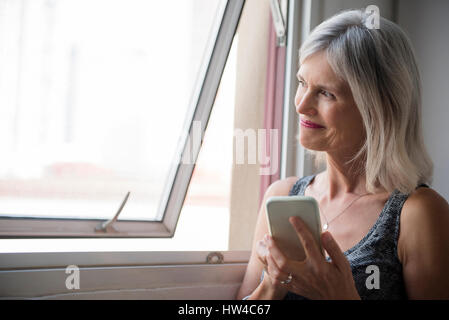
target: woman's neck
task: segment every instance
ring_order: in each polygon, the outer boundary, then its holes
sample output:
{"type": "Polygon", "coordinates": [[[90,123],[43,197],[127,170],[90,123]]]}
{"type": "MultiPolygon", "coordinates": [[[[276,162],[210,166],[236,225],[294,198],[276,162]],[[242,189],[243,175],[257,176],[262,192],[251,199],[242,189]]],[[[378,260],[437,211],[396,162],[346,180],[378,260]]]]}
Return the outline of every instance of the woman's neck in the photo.
{"type": "Polygon", "coordinates": [[[327,157],[327,168],[323,175],[323,185],[325,192],[326,198],[330,201],[336,198],[344,198],[348,196],[352,197],[354,195],[360,195],[368,193],[366,189],[366,181],[364,169],[361,163],[354,163],[346,164],[348,158],[332,156],[328,154],[327,157]]]}

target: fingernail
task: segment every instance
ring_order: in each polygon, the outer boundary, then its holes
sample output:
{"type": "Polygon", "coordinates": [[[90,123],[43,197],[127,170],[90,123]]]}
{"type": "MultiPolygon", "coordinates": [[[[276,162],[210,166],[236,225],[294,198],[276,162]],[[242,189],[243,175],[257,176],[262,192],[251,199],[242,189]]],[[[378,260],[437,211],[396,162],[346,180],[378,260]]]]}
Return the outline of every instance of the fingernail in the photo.
{"type": "Polygon", "coordinates": [[[302,227],[301,223],[300,223],[298,218],[296,217],[291,217],[290,219],[290,223],[293,223],[298,229],[302,227]]]}

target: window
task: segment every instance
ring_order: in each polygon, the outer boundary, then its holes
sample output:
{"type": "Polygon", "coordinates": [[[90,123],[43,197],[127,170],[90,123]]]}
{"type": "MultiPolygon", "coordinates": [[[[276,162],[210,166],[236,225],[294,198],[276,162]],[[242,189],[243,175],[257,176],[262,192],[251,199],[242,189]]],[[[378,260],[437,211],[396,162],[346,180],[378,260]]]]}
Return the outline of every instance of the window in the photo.
{"type": "MultiPolygon", "coordinates": [[[[84,204],[86,214],[61,217],[60,206],[55,203],[53,216],[43,218],[38,214],[32,219],[26,210],[13,214],[0,210],[4,217],[0,221],[0,231],[3,237],[33,237],[33,242],[26,240],[0,240],[0,252],[41,251],[104,251],[225,250],[246,250],[250,248],[252,236],[260,200],[260,163],[250,163],[248,153],[243,164],[236,163],[235,154],[237,147],[232,130],[243,130],[250,129],[257,133],[264,128],[264,108],[268,33],[269,3],[246,2],[235,38],[234,33],[242,8],[242,1],[216,2],[214,17],[223,18],[210,26],[213,31],[204,42],[203,56],[197,58],[199,69],[189,75],[194,78],[190,98],[191,106],[183,108],[184,116],[182,131],[178,126],[177,149],[173,148],[171,171],[165,166],[167,176],[163,183],[158,184],[160,195],[156,202],[146,201],[155,198],[137,169],[148,170],[145,158],[136,160],[141,161],[140,167],[133,161],[130,170],[117,171],[124,173],[115,184],[111,173],[85,163],[64,163],[55,171],[61,178],[87,184],[91,181],[90,197],[74,199],[84,204]],[[113,216],[128,190],[132,192],[127,203],[109,232],[92,232],[103,222],[113,216]],[[135,189],[129,188],[124,179],[135,169],[136,186],[141,188],[141,201],[136,201],[135,189]],[[94,191],[113,190],[114,186],[122,188],[109,199],[98,199],[94,191]],[[192,137],[200,131],[204,140],[200,150],[192,137]],[[106,208],[101,217],[94,203],[99,201],[106,208]],[[69,238],[56,241],[41,237],[69,238]],[[132,237],[137,239],[110,239],[116,237],[132,237]],[[73,241],[72,237],[87,238],[73,241]],[[104,179],[95,184],[93,179],[104,179]],[[157,207],[167,209],[157,212],[157,207]],[[195,163],[195,152],[199,153],[195,163]]],[[[169,128],[152,136],[143,134],[123,114],[123,119],[118,116],[112,119],[122,120],[130,125],[111,129],[118,146],[114,149],[124,162],[135,153],[139,158],[143,152],[136,146],[133,153],[127,144],[131,141],[145,147],[149,140],[164,138],[162,145],[174,146],[163,135],[169,128]],[[121,132],[134,135],[135,139],[121,140],[121,132]]],[[[288,130],[290,138],[283,150],[288,155],[293,153],[294,138],[295,122],[289,119],[292,108],[284,107],[289,125],[288,130]]],[[[159,112],[159,105],[149,104],[149,116],[161,115],[163,120],[164,111],[159,112]]],[[[89,151],[69,152],[65,149],[64,157],[89,155],[89,151]]],[[[292,157],[284,160],[288,165],[287,175],[295,174],[292,157]]],[[[175,75],[168,80],[172,88],[182,86],[175,75]]],[[[146,119],[139,116],[141,107],[137,109],[136,123],[145,123],[146,119]]],[[[173,98],[167,104],[171,118],[174,108],[173,98]]],[[[202,1],[191,0],[193,8],[202,7],[202,1]]],[[[291,47],[287,44],[287,53],[294,57],[296,49],[291,47]]],[[[53,200],[68,203],[67,198],[55,196],[53,200]]],[[[92,148],[93,155],[103,147],[101,138],[97,149],[92,148]]],[[[185,53],[176,43],[176,56],[185,53]]],[[[68,198],[77,185],[69,184],[68,198]]],[[[298,15],[298,6],[289,2],[294,11],[298,15]]],[[[293,100],[285,99],[284,105],[288,106],[293,100]]],[[[142,77],[134,81],[141,87],[142,77]]],[[[23,183],[25,190],[34,184],[23,183]]],[[[133,111],[133,107],[115,107],[133,111]]],[[[120,158],[112,160],[120,167],[120,158]]],[[[139,99],[132,97],[131,102],[139,103],[139,99]]],[[[175,97],[172,89],[167,97],[175,97]]],[[[134,55],[125,61],[136,60],[134,55]]],[[[102,121],[113,121],[105,116],[102,121]]],[[[60,195],[64,193],[64,188],[59,189],[60,195]]],[[[11,204],[12,209],[17,210],[17,206],[11,204]]],[[[245,151],[251,152],[247,144],[245,151]]],[[[143,88],[142,95],[148,94],[143,88]]],[[[134,80],[128,77],[125,82],[134,80]]]]}
{"type": "Polygon", "coordinates": [[[203,136],[242,8],[243,1],[205,0],[181,0],[173,2],[137,1],[36,1],[30,2],[1,0],[0,5],[1,22],[0,45],[1,53],[0,102],[3,106],[1,147],[4,151],[4,163],[0,172],[0,232],[1,236],[112,237],[169,237],[173,235],[199,149],[190,138],[197,128],[203,136]],[[102,222],[112,218],[128,191],[130,196],[117,220],[106,232],[95,230],[102,222]]]}

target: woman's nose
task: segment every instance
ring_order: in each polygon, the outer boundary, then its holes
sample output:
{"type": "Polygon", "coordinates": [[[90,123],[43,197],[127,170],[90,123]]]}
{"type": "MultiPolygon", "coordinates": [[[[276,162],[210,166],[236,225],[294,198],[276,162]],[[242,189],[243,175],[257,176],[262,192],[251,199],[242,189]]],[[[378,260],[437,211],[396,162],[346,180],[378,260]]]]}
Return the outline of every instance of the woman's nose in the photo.
{"type": "Polygon", "coordinates": [[[312,115],[317,112],[314,105],[315,101],[313,101],[313,96],[307,92],[304,92],[304,90],[298,90],[295,99],[296,112],[299,114],[308,114],[312,115]]]}

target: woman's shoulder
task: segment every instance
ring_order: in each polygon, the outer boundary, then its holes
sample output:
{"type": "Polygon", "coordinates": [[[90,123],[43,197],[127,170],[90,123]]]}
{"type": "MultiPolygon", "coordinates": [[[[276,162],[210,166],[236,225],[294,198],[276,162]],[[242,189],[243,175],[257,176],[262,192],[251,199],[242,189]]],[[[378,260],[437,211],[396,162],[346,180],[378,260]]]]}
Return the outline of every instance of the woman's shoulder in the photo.
{"type": "Polygon", "coordinates": [[[285,195],[289,195],[290,191],[294,192],[298,190],[294,190],[300,188],[302,183],[312,188],[316,188],[321,177],[325,172],[321,172],[319,173],[301,177],[293,176],[275,181],[268,187],[265,194],[269,196],[273,196],[278,195],[278,196],[285,195]]]}
{"type": "Polygon", "coordinates": [[[403,207],[398,244],[398,256],[402,264],[404,280],[407,288],[407,296],[412,299],[432,298],[436,299],[449,298],[449,279],[447,276],[447,271],[449,267],[449,234],[447,231],[449,228],[449,206],[446,200],[434,190],[429,188],[419,188],[410,194],[403,207]]]}
{"type": "Polygon", "coordinates": [[[406,250],[415,250],[415,245],[422,245],[426,244],[432,246],[432,241],[445,238],[449,240],[449,233],[447,233],[449,226],[449,205],[445,198],[432,188],[427,188],[423,187],[415,190],[409,195],[402,208],[400,222],[400,231],[398,247],[403,256],[406,250]],[[422,242],[421,244],[416,242],[422,242]]]}
{"type": "Polygon", "coordinates": [[[431,188],[423,187],[415,189],[412,193],[410,193],[403,206],[401,214],[401,224],[413,228],[418,228],[422,227],[422,223],[427,224],[431,223],[437,225],[440,220],[440,222],[449,221],[449,205],[445,198],[440,195],[437,191],[431,188]]]}
{"type": "Polygon", "coordinates": [[[286,178],[278,180],[274,182],[267,188],[266,192],[266,196],[275,196],[288,195],[290,191],[294,185],[299,179],[299,178],[295,176],[291,176],[286,178]]]}
{"type": "Polygon", "coordinates": [[[449,207],[448,203],[444,197],[440,195],[437,191],[431,188],[427,187],[421,187],[416,189],[410,194],[405,202],[402,210],[402,214],[406,213],[406,216],[414,215],[425,216],[431,217],[440,214],[449,214],[449,207]],[[419,213],[425,213],[427,212],[435,212],[432,214],[427,215],[419,213]]]}

